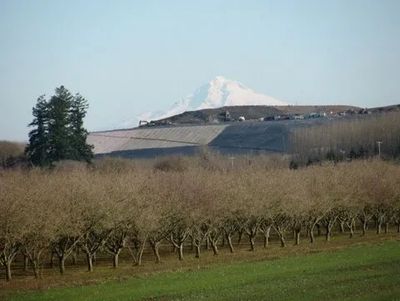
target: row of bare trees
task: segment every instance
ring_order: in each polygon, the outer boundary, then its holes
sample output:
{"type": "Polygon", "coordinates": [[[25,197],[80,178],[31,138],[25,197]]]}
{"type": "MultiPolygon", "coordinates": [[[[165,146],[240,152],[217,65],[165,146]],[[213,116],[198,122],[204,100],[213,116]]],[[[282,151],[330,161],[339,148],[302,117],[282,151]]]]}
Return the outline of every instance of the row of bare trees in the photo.
{"type": "Polygon", "coordinates": [[[290,139],[292,153],[296,155],[298,161],[319,161],[327,159],[340,161],[347,158],[367,158],[379,155],[379,151],[382,157],[389,158],[396,158],[400,156],[400,112],[385,113],[370,115],[363,115],[342,120],[332,121],[321,125],[308,128],[298,128],[294,130],[290,139]]]}
{"type": "Polygon", "coordinates": [[[121,250],[126,249],[137,265],[141,265],[144,248],[151,247],[156,262],[160,262],[160,244],[167,242],[174,247],[180,260],[184,258],[184,245],[191,243],[195,251],[195,257],[200,257],[204,244],[208,244],[216,256],[223,239],[232,253],[235,249],[232,238],[246,236],[251,250],[256,249],[256,239],[263,237],[264,248],[268,246],[271,232],[276,233],[282,247],[286,246],[288,237],[294,235],[295,244],[299,244],[302,236],[313,242],[316,228],[325,228],[326,240],[330,240],[336,224],[353,236],[357,228],[364,235],[368,227],[375,224],[378,234],[392,225],[400,226],[400,168],[397,164],[380,161],[356,161],[336,165],[314,166],[298,170],[258,168],[256,163],[240,170],[232,169],[212,170],[192,167],[182,171],[167,171],[145,167],[132,169],[109,170],[75,169],[67,171],[29,170],[25,171],[11,170],[0,172],[0,262],[5,269],[7,281],[11,279],[11,271],[15,257],[24,258],[25,266],[29,261],[35,276],[39,278],[44,256],[52,252],[58,259],[60,272],[64,274],[66,258],[74,258],[78,249],[85,254],[89,271],[93,271],[93,261],[97,253],[106,251],[112,255],[114,268],[118,266],[118,261],[121,250]]]}

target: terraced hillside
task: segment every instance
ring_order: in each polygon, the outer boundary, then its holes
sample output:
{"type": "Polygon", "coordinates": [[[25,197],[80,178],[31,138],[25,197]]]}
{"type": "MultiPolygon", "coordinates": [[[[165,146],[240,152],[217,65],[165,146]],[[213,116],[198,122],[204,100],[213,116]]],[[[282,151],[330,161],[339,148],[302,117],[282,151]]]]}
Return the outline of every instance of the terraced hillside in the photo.
{"type": "Polygon", "coordinates": [[[212,141],[225,129],[227,125],[207,125],[205,126],[191,126],[144,128],[137,128],[125,130],[120,130],[97,132],[90,133],[88,137],[88,143],[94,145],[94,151],[96,155],[102,155],[106,154],[125,157],[151,157],[160,154],[169,154],[183,152],[203,145],[207,145],[212,141]]]}
{"type": "Polygon", "coordinates": [[[109,155],[130,158],[156,157],[162,155],[194,154],[202,147],[206,145],[212,149],[228,154],[237,153],[284,152],[288,150],[289,138],[289,134],[292,128],[319,124],[330,121],[327,118],[304,120],[260,121],[235,122],[216,125],[170,126],[159,127],[139,128],[124,130],[107,131],[91,133],[88,138],[88,143],[93,144],[95,154],[99,156],[109,155]]]}

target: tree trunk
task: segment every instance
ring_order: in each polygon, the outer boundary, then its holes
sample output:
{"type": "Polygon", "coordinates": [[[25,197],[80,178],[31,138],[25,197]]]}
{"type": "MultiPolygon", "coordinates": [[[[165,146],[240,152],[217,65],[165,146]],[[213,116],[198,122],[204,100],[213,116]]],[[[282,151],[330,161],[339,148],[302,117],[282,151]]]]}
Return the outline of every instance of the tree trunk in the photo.
{"type": "Polygon", "coordinates": [[[214,256],[218,255],[218,252],[217,241],[211,240],[211,248],[212,246],[214,256]]]}
{"type": "Polygon", "coordinates": [[[243,231],[238,231],[238,237],[237,244],[240,245],[242,239],[243,233],[243,231]]]}
{"type": "Polygon", "coordinates": [[[300,231],[298,230],[296,230],[295,245],[299,245],[300,243],[300,231]]]}
{"type": "Polygon", "coordinates": [[[329,242],[331,238],[331,229],[329,225],[326,225],[326,241],[329,242]]]}
{"type": "Polygon", "coordinates": [[[32,264],[34,275],[35,278],[38,279],[40,275],[38,262],[35,259],[34,261],[33,259],[32,264]]]}
{"type": "Polygon", "coordinates": [[[200,248],[201,248],[200,244],[196,245],[195,246],[195,258],[200,258],[200,248]]]}
{"type": "Polygon", "coordinates": [[[151,247],[153,251],[154,255],[156,259],[155,263],[160,263],[161,261],[159,253],[159,242],[150,242],[151,247]]]}
{"type": "Polygon", "coordinates": [[[77,257],[79,253],[79,249],[77,249],[73,251],[72,254],[72,265],[76,265],[77,263],[77,257]]]}
{"type": "Polygon", "coordinates": [[[93,272],[93,255],[91,255],[87,253],[86,256],[87,254],[86,258],[87,256],[87,262],[88,270],[89,272],[93,272]]]}
{"type": "Polygon", "coordinates": [[[137,260],[137,265],[140,266],[142,265],[142,259],[145,246],[145,240],[141,245],[138,253],[137,260]]]}
{"type": "Polygon", "coordinates": [[[350,231],[349,238],[353,238],[354,234],[354,228],[352,224],[349,228],[350,231]]]}
{"type": "Polygon", "coordinates": [[[184,259],[183,252],[183,244],[182,242],[179,246],[179,260],[183,261],[182,260],[184,259]]]}
{"type": "Polygon", "coordinates": [[[340,233],[344,233],[345,232],[344,225],[344,221],[342,221],[339,223],[340,227],[340,233]]]}
{"type": "Polygon", "coordinates": [[[400,223],[398,223],[397,226],[397,233],[400,233],[400,223]]]}
{"type": "Polygon", "coordinates": [[[230,235],[226,235],[226,239],[228,243],[229,247],[231,253],[234,253],[234,248],[232,243],[232,239],[230,235]]]}
{"type": "Polygon", "coordinates": [[[316,226],[312,225],[310,228],[309,234],[310,236],[310,243],[314,243],[315,242],[314,231],[314,227],[316,226]]]}
{"type": "Polygon", "coordinates": [[[285,247],[286,246],[285,239],[283,235],[283,234],[278,235],[280,236],[281,247],[285,247]]]}
{"type": "Polygon", "coordinates": [[[24,253],[23,258],[23,269],[26,273],[28,270],[29,260],[28,255],[27,257],[24,253]]]}
{"type": "Polygon", "coordinates": [[[264,232],[264,248],[267,248],[269,244],[269,240],[271,227],[268,227],[264,232]]]}
{"type": "Polygon", "coordinates": [[[10,281],[12,279],[11,268],[11,261],[7,260],[6,263],[6,281],[10,281]]]}
{"type": "Polygon", "coordinates": [[[381,223],[379,222],[377,222],[376,228],[376,232],[377,234],[381,234],[381,223]]]}
{"type": "Polygon", "coordinates": [[[389,231],[389,224],[387,221],[385,224],[385,233],[386,235],[389,231]]]}
{"type": "Polygon", "coordinates": [[[206,250],[209,250],[210,248],[210,241],[208,237],[206,239],[206,250]]]}
{"type": "Polygon", "coordinates": [[[365,236],[366,234],[367,227],[367,223],[365,220],[362,225],[362,236],[365,236]]]}
{"type": "Polygon", "coordinates": [[[61,256],[59,256],[59,266],[60,274],[64,274],[65,270],[65,256],[63,255],[61,256]]]}
{"type": "Polygon", "coordinates": [[[113,254],[113,268],[117,268],[119,264],[119,255],[120,251],[119,251],[113,254]]]}
{"type": "Polygon", "coordinates": [[[254,251],[255,249],[255,245],[254,236],[249,236],[250,246],[250,251],[254,251]]]}

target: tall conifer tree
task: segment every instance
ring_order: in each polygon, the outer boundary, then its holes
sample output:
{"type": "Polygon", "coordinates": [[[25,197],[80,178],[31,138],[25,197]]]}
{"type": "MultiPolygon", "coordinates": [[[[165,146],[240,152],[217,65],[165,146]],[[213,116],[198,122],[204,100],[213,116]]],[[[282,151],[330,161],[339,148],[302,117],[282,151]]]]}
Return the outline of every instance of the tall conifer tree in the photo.
{"type": "Polygon", "coordinates": [[[62,160],[74,160],[90,162],[93,157],[92,147],[86,143],[86,138],[88,133],[83,126],[83,122],[88,106],[87,102],[81,95],[77,94],[74,96],[63,86],[55,89],[55,94],[47,102],[44,96],[39,97],[36,105],[33,109],[33,113],[34,119],[29,126],[36,127],[29,133],[29,144],[26,150],[27,155],[32,164],[42,166],[50,165],[54,162],[62,160]]]}
{"type": "Polygon", "coordinates": [[[71,159],[78,160],[84,160],[88,162],[93,158],[92,146],[87,144],[86,145],[86,141],[88,133],[83,124],[83,120],[86,115],[86,112],[88,108],[88,104],[86,99],[79,94],[76,94],[71,104],[70,110],[69,121],[70,129],[71,151],[71,159]]]}
{"type": "Polygon", "coordinates": [[[29,133],[29,144],[26,149],[26,153],[32,164],[37,165],[43,166],[49,164],[48,151],[49,146],[48,143],[48,105],[44,95],[41,95],[37,100],[36,106],[32,109],[32,113],[34,117],[33,121],[28,125],[32,127],[36,127],[29,133]]]}
{"type": "Polygon", "coordinates": [[[72,151],[71,136],[69,125],[69,119],[70,109],[73,101],[73,97],[69,91],[62,86],[55,90],[55,95],[51,97],[50,101],[48,102],[49,128],[49,151],[48,155],[51,162],[69,159],[72,151]]]}

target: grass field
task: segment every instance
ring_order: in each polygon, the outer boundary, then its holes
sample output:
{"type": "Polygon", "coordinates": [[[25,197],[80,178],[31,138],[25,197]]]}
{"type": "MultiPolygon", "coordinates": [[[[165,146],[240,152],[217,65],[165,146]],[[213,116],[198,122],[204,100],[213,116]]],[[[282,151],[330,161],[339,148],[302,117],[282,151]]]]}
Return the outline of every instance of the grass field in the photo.
{"type": "Polygon", "coordinates": [[[13,293],[7,296],[7,300],[133,300],[400,300],[400,241],[388,240],[370,244],[358,244],[337,250],[333,249],[322,252],[293,255],[277,259],[259,259],[254,261],[232,262],[221,265],[212,265],[205,267],[193,267],[171,272],[161,272],[143,276],[137,276],[119,281],[108,281],[94,285],[59,288],[53,288],[37,292],[13,293]]]}

